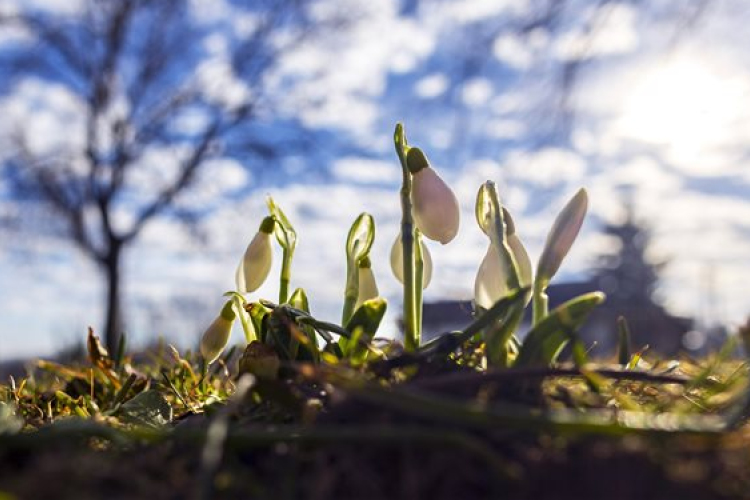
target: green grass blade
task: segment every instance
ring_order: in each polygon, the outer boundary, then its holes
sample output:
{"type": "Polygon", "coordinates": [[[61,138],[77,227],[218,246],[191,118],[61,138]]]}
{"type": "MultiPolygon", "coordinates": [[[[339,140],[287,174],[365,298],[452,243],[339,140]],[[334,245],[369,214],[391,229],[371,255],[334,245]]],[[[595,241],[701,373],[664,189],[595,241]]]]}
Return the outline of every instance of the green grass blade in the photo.
{"type": "Polygon", "coordinates": [[[631,333],[626,319],[622,315],[617,319],[619,341],[618,346],[618,363],[623,366],[627,366],[631,357],[631,333]]]}

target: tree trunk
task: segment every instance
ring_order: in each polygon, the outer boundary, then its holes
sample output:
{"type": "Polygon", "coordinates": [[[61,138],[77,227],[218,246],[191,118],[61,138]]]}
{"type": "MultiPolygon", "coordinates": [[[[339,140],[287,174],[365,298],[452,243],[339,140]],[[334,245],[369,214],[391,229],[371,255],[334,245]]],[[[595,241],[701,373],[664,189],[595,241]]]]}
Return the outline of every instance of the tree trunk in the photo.
{"type": "Polygon", "coordinates": [[[107,288],[107,296],[105,324],[104,334],[106,347],[111,355],[115,355],[118,348],[123,327],[120,294],[121,289],[120,274],[120,261],[122,246],[120,242],[111,241],[108,256],[103,261],[103,265],[107,288]]]}

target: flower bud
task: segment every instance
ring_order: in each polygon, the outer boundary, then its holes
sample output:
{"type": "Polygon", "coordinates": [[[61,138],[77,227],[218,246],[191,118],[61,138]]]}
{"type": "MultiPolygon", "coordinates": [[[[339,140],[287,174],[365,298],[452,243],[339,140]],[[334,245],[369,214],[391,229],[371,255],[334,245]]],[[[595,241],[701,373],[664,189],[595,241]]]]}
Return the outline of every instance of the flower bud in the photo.
{"type": "Polygon", "coordinates": [[[477,306],[487,309],[491,308],[496,301],[508,294],[509,290],[505,277],[502,276],[503,272],[498,251],[494,245],[490,244],[477,273],[475,281],[474,299],[477,306]]]}
{"type": "Polygon", "coordinates": [[[224,306],[220,314],[211,324],[204,333],[201,339],[200,346],[200,350],[202,355],[208,364],[216,360],[227,344],[230,336],[233,323],[236,318],[236,313],[233,308],[233,301],[229,300],[224,306]]]}
{"type": "Polygon", "coordinates": [[[528,254],[516,232],[516,226],[509,211],[501,205],[495,182],[487,181],[479,188],[475,209],[476,220],[480,228],[490,239],[490,245],[480,265],[475,281],[475,303],[482,308],[488,309],[511,292],[511,288],[531,286],[532,278],[532,268],[528,254]]]}
{"type": "Polygon", "coordinates": [[[537,269],[537,284],[544,288],[558,270],[563,260],[569,251],[578,234],[581,227],[587,210],[588,202],[587,192],[582,187],[566,205],[557,217],[548,235],[537,269]]]}
{"type": "MultiPolygon", "coordinates": [[[[509,294],[511,290],[508,285],[508,278],[506,268],[501,264],[500,253],[494,243],[491,243],[481,263],[475,279],[475,293],[474,297],[476,305],[488,310],[497,302],[509,294]]],[[[527,253],[520,240],[516,235],[508,236],[507,243],[517,264],[520,287],[527,287],[531,285],[532,278],[531,271],[531,264],[527,253]]]]}
{"type": "Polygon", "coordinates": [[[362,305],[364,301],[379,297],[379,292],[371,266],[370,258],[366,257],[361,260],[358,266],[358,271],[359,291],[357,301],[354,308],[355,311],[362,305]]]}
{"type": "Polygon", "coordinates": [[[528,254],[523,244],[520,239],[515,233],[507,236],[506,242],[512,253],[516,263],[518,272],[519,284],[522,287],[530,286],[532,282],[532,265],[528,254]]]}
{"type": "Polygon", "coordinates": [[[415,222],[425,237],[445,244],[449,242],[456,236],[459,226],[459,204],[454,193],[429,164],[423,152],[418,148],[410,148],[407,154],[407,163],[412,176],[412,196],[415,222]]]}
{"type": "Polygon", "coordinates": [[[247,293],[252,292],[259,288],[266,279],[271,269],[272,259],[271,233],[273,232],[275,223],[273,217],[266,217],[261,224],[259,229],[248,246],[236,272],[236,285],[239,293],[247,293]]]}
{"type": "MultiPolygon", "coordinates": [[[[394,243],[391,250],[390,257],[392,271],[397,280],[403,284],[404,280],[403,273],[403,248],[400,233],[394,243]]],[[[427,288],[430,283],[432,275],[432,260],[430,252],[424,242],[421,242],[421,247],[423,262],[423,289],[427,288]]]]}

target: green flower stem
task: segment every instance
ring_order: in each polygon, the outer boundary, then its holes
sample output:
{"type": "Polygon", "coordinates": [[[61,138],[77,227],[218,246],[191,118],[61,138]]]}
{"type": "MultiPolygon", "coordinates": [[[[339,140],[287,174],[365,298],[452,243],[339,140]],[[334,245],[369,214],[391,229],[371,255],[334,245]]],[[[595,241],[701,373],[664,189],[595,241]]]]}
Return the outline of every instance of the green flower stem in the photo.
{"type": "MultiPolygon", "coordinates": [[[[353,314],[356,303],[359,293],[359,273],[358,264],[354,259],[354,257],[347,255],[347,278],[345,294],[345,299],[343,307],[341,325],[346,326],[353,314]]],[[[354,245],[354,251],[357,247],[357,244],[354,245]]]]}
{"type": "Polygon", "coordinates": [[[234,298],[236,306],[245,337],[247,343],[249,344],[256,340],[255,329],[249,324],[246,311],[244,309],[244,301],[240,297],[236,296],[234,298]]]}
{"type": "Polygon", "coordinates": [[[414,351],[419,347],[420,343],[419,329],[417,325],[418,318],[416,312],[416,282],[415,278],[414,225],[411,196],[412,182],[406,159],[408,148],[403,125],[398,122],[394,135],[395,148],[401,164],[403,173],[403,179],[400,194],[402,212],[401,229],[401,237],[403,253],[403,287],[404,291],[403,304],[404,342],[406,351],[414,351]]]}
{"type": "Polygon", "coordinates": [[[353,294],[347,293],[345,298],[342,315],[342,319],[341,324],[346,325],[351,318],[354,312],[354,307],[356,303],[357,299],[357,295],[353,294]]]}
{"type": "Polygon", "coordinates": [[[415,259],[415,311],[416,321],[415,326],[416,328],[417,348],[421,342],[422,328],[423,298],[424,266],[422,248],[422,239],[420,231],[416,228],[415,233],[415,243],[414,247],[415,259]]]}
{"type": "Polygon", "coordinates": [[[289,295],[289,287],[291,272],[291,264],[293,252],[285,247],[282,254],[282,266],[280,279],[279,300],[279,305],[287,302],[289,295]]]}
{"type": "Polygon", "coordinates": [[[536,325],[548,315],[548,296],[546,293],[546,287],[536,286],[535,285],[533,295],[533,325],[536,325]]]}
{"type": "MultiPolygon", "coordinates": [[[[507,234],[507,225],[497,191],[494,183],[488,182],[486,192],[489,198],[493,218],[488,234],[498,254],[499,260],[503,269],[503,274],[506,278],[506,287],[511,291],[520,289],[519,267],[514,255],[508,243],[507,234]]],[[[493,366],[508,367],[509,359],[508,342],[522,320],[525,302],[515,305],[502,323],[486,333],[487,356],[489,361],[493,366]]]]}

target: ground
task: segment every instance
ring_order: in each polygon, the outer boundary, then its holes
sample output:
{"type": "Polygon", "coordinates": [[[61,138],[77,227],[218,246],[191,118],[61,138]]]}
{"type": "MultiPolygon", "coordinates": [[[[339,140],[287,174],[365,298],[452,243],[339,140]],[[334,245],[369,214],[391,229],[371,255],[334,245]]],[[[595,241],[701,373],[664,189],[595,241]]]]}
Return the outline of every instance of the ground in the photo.
{"type": "Polygon", "coordinates": [[[539,369],[477,371],[454,361],[420,362],[401,368],[325,366],[302,363],[283,367],[278,379],[247,376],[240,381],[229,360],[200,377],[189,374],[199,365],[169,350],[140,365],[94,358],[77,366],[42,363],[23,386],[14,380],[0,397],[14,403],[20,418],[6,416],[5,433],[0,425],[0,499],[147,498],[151,499],[202,498],[366,498],[518,498],[700,499],[748,497],[750,481],[750,426],[737,416],[746,390],[746,364],[720,358],[653,363],[648,370],[627,370],[610,365],[559,365],[539,369]],[[15,432],[7,422],[23,423],[24,431],[15,432]],[[100,403],[99,414],[92,411],[91,396],[100,403]]]}

